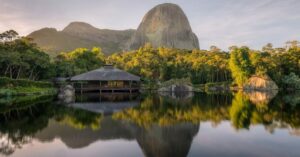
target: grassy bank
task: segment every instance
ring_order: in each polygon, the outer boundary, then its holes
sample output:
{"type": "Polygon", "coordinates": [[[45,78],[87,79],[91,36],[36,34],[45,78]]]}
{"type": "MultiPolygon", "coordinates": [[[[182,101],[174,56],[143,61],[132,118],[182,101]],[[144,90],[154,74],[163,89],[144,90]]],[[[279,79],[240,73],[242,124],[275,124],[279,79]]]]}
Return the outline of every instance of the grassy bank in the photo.
{"type": "Polygon", "coordinates": [[[2,77],[0,77],[0,96],[11,96],[32,95],[53,95],[57,93],[57,91],[54,87],[52,83],[43,81],[35,81],[20,79],[16,80],[8,78],[2,77]]]}

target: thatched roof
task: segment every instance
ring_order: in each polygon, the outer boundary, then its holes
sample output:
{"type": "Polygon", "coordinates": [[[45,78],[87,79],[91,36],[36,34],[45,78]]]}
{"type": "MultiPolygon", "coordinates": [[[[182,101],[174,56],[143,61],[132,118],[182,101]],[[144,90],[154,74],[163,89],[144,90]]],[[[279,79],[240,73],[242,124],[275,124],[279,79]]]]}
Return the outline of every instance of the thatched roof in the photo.
{"type": "Polygon", "coordinates": [[[101,81],[114,80],[118,81],[116,80],[135,81],[140,81],[140,77],[137,76],[116,68],[111,65],[105,65],[104,67],[88,72],[75,76],[71,78],[71,81],[96,81],[100,80],[101,81]]]}

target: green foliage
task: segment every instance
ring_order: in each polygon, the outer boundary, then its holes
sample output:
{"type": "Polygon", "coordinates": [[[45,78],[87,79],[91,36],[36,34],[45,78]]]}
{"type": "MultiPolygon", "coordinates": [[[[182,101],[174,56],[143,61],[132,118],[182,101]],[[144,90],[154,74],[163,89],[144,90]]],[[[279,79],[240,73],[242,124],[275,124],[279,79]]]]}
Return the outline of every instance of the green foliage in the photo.
{"type": "Polygon", "coordinates": [[[34,94],[43,95],[53,95],[57,92],[52,83],[48,82],[40,81],[34,81],[22,79],[12,79],[5,77],[0,77],[0,95],[6,95],[4,96],[13,95],[30,95],[34,94]]]}
{"type": "Polygon", "coordinates": [[[0,88],[0,96],[17,96],[34,95],[56,95],[57,93],[57,89],[55,88],[49,88],[31,87],[15,87],[13,88],[0,88]]]}
{"type": "Polygon", "coordinates": [[[126,52],[118,54],[113,54],[107,58],[107,62],[114,64],[118,67],[126,70],[133,73],[142,76],[143,80],[166,81],[171,79],[175,79],[190,78],[192,83],[199,83],[214,82],[227,81],[231,80],[230,73],[228,66],[228,62],[229,54],[222,52],[215,52],[199,50],[181,50],[173,48],[163,48],[163,47],[156,49],[152,48],[150,44],[146,46],[141,48],[137,51],[126,52]]]}
{"type": "Polygon", "coordinates": [[[251,116],[251,108],[253,107],[250,103],[250,101],[248,97],[244,96],[242,92],[240,92],[236,94],[231,106],[230,111],[230,116],[232,120],[233,125],[238,129],[242,128],[246,128],[249,129],[251,116]]]}
{"type": "MultiPolygon", "coordinates": [[[[233,78],[235,82],[240,88],[252,74],[261,75],[268,75],[280,86],[286,85],[291,86],[293,85],[286,82],[287,78],[283,79],[283,77],[291,73],[300,76],[300,50],[298,41],[291,41],[287,42],[287,48],[274,48],[270,43],[263,47],[262,51],[252,50],[246,47],[242,47],[230,46],[230,53],[224,52],[215,46],[211,46],[210,50],[185,50],[173,48],[153,48],[149,43],[137,50],[128,52],[118,53],[105,57],[100,48],[94,48],[90,50],[85,48],[78,48],[70,52],[60,54],[53,60],[43,51],[39,48],[27,38],[21,38],[19,39],[0,43],[0,77],[7,77],[15,79],[44,80],[54,77],[69,77],[99,68],[106,63],[110,63],[122,69],[134,74],[141,76],[147,87],[152,88],[157,87],[159,82],[163,82],[174,79],[179,79],[188,78],[192,84],[201,84],[221,82],[231,82],[233,78]]],[[[17,32],[12,30],[0,35],[6,38],[9,36],[17,37],[17,32]]]]}
{"type": "Polygon", "coordinates": [[[231,51],[230,55],[229,66],[233,77],[235,82],[236,82],[239,87],[242,87],[252,73],[252,69],[251,62],[249,56],[249,48],[245,47],[240,47],[242,48],[236,48],[231,51]]]}
{"type": "Polygon", "coordinates": [[[205,121],[211,121],[215,126],[223,121],[230,121],[236,130],[245,129],[250,129],[250,125],[264,125],[268,129],[276,127],[282,127],[277,125],[279,121],[290,125],[286,127],[298,128],[300,126],[299,109],[299,101],[291,104],[290,100],[298,99],[299,96],[293,95],[286,103],[286,98],[278,97],[275,101],[271,101],[271,103],[257,105],[251,102],[250,98],[244,93],[240,92],[235,94],[233,100],[231,95],[217,94],[212,94],[208,95],[204,94],[196,93],[192,99],[171,99],[167,97],[148,95],[141,100],[141,105],[118,112],[113,114],[113,118],[119,120],[124,120],[132,122],[140,126],[148,128],[154,125],[165,126],[181,123],[191,123],[198,124],[205,121]]]}
{"type": "Polygon", "coordinates": [[[0,43],[0,76],[1,76],[19,79],[20,78],[25,78],[33,80],[45,79],[50,77],[54,75],[54,71],[51,70],[52,66],[49,56],[44,52],[42,51],[34,44],[27,38],[23,38],[8,42],[0,43]]]}
{"type": "Polygon", "coordinates": [[[83,48],[78,48],[73,51],[65,53],[62,53],[56,57],[56,61],[55,61],[57,76],[64,77],[68,77],[83,73],[89,71],[96,69],[100,67],[105,63],[105,59],[103,54],[100,48],[94,48],[90,50],[83,48]]]}
{"type": "Polygon", "coordinates": [[[79,109],[61,108],[59,108],[59,109],[56,116],[55,115],[56,120],[63,124],[66,124],[76,129],[83,129],[90,128],[94,130],[100,129],[101,119],[102,121],[103,116],[102,114],[91,112],[79,109]]]}
{"type": "Polygon", "coordinates": [[[41,81],[34,81],[23,79],[12,79],[5,77],[0,77],[0,88],[3,88],[7,87],[5,88],[18,87],[34,87],[32,86],[37,87],[44,88],[53,87],[53,84],[49,82],[41,81]]]}
{"type": "Polygon", "coordinates": [[[271,53],[269,53],[270,57],[266,56],[263,58],[264,65],[265,63],[267,66],[267,72],[270,77],[278,84],[282,86],[283,82],[282,83],[282,79],[285,75],[289,75],[290,73],[294,73],[299,76],[300,74],[300,48],[298,47],[293,47],[295,48],[291,48],[284,51],[277,52],[275,51],[271,53]]]}
{"type": "Polygon", "coordinates": [[[231,82],[219,82],[215,83],[211,82],[210,83],[206,83],[204,87],[206,92],[216,91],[221,90],[221,91],[225,90],[229,90],[231,85],[231,82]]]}
{"type": "Polygon", "coordinates": [[[283,77],[282,82],[287,85],[287,86],[291,88],[300,89],[300,80],[299,76],[298,76],[294,73],[290,73],[290,74],[283,77]]]}
{"type": "Polygon", "coordinates": [[[172,79],[164,82],[159,86],[162,87],[166,87],[172,85],[179,85],[183,84],[192,86],[192,84],[189,78],[184,78],[180,79],[172,79]]]}

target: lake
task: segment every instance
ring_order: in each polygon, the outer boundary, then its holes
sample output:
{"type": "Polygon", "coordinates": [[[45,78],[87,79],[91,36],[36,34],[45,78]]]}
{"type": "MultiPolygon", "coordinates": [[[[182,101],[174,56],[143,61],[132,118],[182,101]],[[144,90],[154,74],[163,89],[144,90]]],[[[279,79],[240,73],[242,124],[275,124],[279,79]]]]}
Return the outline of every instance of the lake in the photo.
{"type": "Polygon", "coordinates": [[[88,94],[78,95],[73,99],[65,101],[58,101],[55,97],[45,96],[10,97],[0,98],[0,156],[23,157],[79,157],[83,156],[126,157],[136,157],[140,156],[153,157],[197,157],[201,156],[210,157],[220,156],[227,157],[300,157],[300,93],[283,94],[252,92],[246,92],[231,93],[208,94],[202,93],[167,93],[155,94],[151,93],[135,94],[104,94],[88,94]]]}

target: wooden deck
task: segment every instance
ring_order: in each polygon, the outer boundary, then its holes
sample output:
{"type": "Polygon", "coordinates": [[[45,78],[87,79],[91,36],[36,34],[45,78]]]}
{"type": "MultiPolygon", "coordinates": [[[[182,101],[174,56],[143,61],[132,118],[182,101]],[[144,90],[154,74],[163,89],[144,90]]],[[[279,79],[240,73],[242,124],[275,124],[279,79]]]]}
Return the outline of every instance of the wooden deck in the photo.
{"type": "Polygon", "coordinates": [[[139,89],[141,88],[137,87],[130,87],[132,88],[127,87],[119,88],[103,87],[99,88],[101,87],[84,87],[80,88],[75,88],[76,93],[77,92],[82,92],[80,93],[87,92],[112,92],[110,93],[119,92],[130,92],[128,93],[135,92],[139,92],[139,89]]]}

